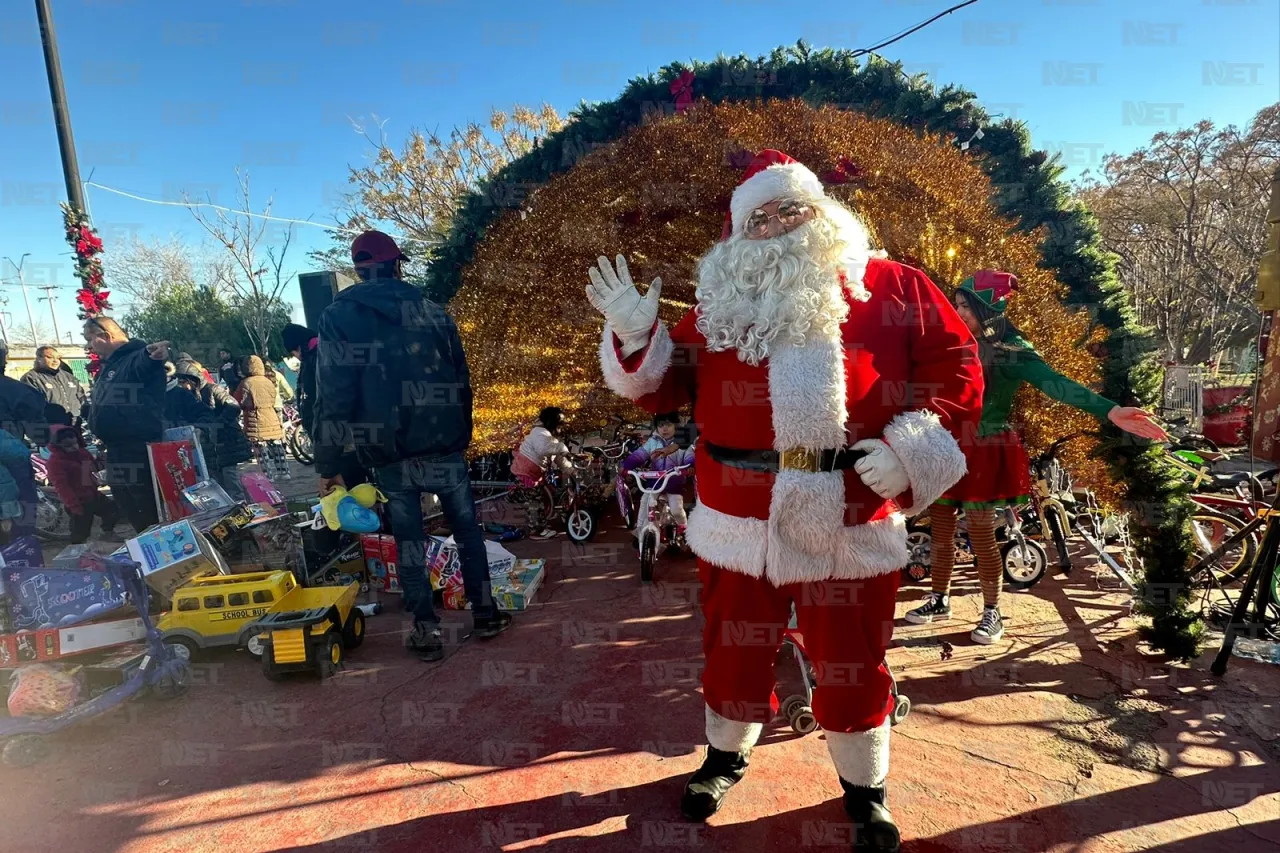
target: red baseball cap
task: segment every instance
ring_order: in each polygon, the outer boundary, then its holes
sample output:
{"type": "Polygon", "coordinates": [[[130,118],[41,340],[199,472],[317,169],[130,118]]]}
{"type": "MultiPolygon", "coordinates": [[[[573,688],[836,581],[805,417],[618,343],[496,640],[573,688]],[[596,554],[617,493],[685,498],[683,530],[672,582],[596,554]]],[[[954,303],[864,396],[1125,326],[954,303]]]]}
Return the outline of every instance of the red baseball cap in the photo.
{"type": "Polygon", "coordinates": [[[392,237],[380,231],[370,230],[361,234],[354,239],[351,249],[353,263],[358,267],[398,260],[408,260],[407,256],[402,252],[392,237]]]}

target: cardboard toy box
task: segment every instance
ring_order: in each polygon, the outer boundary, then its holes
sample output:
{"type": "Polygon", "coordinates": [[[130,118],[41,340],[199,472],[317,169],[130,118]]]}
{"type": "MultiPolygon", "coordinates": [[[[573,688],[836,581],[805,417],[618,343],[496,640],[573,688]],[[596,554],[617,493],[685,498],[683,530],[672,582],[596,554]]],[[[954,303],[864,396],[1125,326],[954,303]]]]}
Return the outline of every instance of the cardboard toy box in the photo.
{"type": "Polygon", "coordinates": [[[395,540],[392,536],[383,534],[361,534],[360,540],[368,571],[372,582],[379,583],[385,592],[400,592],[397,568],[397,552],[395,540]]]}
{"type": "Polygon", "coordinates": [[[0,570],[0,592],[7,600],[7,623],[11,631],[31,631],[44,628],[65,627],[98,618],[123,606],[126,600],[126,593],[121,583],[109,573],[82,569],[69,570],[25,567],[6,567],[0,570]]]}
{"type": "Polygon", "coordinates": [[[51,628],[0,635],[0,667],[12,667],[32,662],[45,662],[113,647],[145,639],[146,631],[142,619],[136,617],[90,623],[62,628],[51,628]]]}
{"type": "MultiPolygon", "coordinates": [[[[531,604],[545,575],[545,560],[517,560],[511,571],[504,576],[491,576],[492,592],[496,605],[503,610],[524,610],[531,604]]],[[[460,573],[448,580],[443,592],[444,605],[450,609],[469,609],[460,573]]]]}
{"type": "Polygon", "coordinates": [[[166,598],[171,598],[176,589],[195,577],[216,573],[229,574],[225,561],[207,538],[198,531],[188,519],[152,528],[126,542],[129,557],[140,565],[143,577],[150,587],[166,598]]]}

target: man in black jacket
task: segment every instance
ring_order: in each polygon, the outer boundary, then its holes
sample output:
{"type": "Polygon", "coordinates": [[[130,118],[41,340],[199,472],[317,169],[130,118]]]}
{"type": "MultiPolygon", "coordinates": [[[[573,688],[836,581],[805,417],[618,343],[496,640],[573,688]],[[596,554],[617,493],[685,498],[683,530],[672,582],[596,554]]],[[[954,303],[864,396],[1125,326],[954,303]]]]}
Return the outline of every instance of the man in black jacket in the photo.
{"type": "Polygon", "coordinates": [[[45,418],[49,424],[74,425],[80,417],[86,398],[83,388],[67,363],[62,360],[59,351],[53,346],[46,345],[37,348],[34,368],[23,375],[21,381],[38,391],[46,401],[45,418]]]}
{"type": "MultiPolygon", "coordinates": [[[[282,339],[286,351],[300,360],[295,391],[296,404],[303,429],[314,439],[317,433],[315,418],[317,392],[318,334],[307,327],[296,324],[287,324],[282,331],[282,339]]],[[[357,485],[368,481],[368,474],[353,450],[346,450],[338,461],[338,472],[346,488],[350,489],[357,485]]]]}
{"type": "Polygon", "coordinates": [[[166,380],[164,364],[170,348],[167,341],[150,344],[140,340],[131,340],[112,318],[96,317],[85,321],[83,333],[88,346],[102,361],[90,394],[88,422],[91,431],[106,447],[106,477],[118,505],[138,533],[159,521],[146,443],[163,439],[166,380]]]}
{"type": "Polygon", "coordinates": [[[345,446],[353,444],[358,457],[387,497],[398,553],[398,574],[415,624],[405,643],[426,660],[440,660],[444,653],[425,565],[425,538],[421,505],[422,493],[436,494],[457,542],[466,596],[471,605],[476,636],[493,638],[510,624],[511,615],[498,611],[492,599],[484,539],[477,520],[464,452],[472,439],[472,396],[468,370],[456,326],[446,312],[401,279],[404,256],[390,236],[369,230],[352,243],[352,257],[360,283],[341,291],[321,316],[314,442],[322,495],[343,482],[339,464],[345,446]]]}

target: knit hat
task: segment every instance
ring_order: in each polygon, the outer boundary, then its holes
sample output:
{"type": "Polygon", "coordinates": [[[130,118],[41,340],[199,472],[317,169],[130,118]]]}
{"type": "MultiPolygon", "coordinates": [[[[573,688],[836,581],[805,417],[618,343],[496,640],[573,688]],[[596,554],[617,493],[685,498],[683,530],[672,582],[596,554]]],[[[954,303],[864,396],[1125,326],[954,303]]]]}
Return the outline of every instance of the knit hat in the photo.
{"type": "Polygon", "coordinates": [[[770,148],[759,152],[745,171],[739,184],[732,194],[728,219],[722,240],[734,233],[741,233],[751,213],[766,203],[782,199],[796,199],[813,203],[826,198],[821,181],[813,172],[785,153],[770,148]]]}
{"type": "Polygon", "coordinates": [[[997,313],[1004,313],[1007,307],[1008,294],[1017,289],[1019,283],[1017,277],[1009,273],[992,269],[982,269],[962,282],[959,289],[967,292],[997,313]]]}

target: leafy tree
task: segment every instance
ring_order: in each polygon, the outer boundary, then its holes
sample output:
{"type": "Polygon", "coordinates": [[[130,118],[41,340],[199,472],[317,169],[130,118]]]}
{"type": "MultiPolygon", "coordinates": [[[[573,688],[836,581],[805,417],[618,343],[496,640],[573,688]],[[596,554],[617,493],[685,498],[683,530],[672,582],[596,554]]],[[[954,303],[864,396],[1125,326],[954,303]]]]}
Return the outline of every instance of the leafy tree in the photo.
{"type": "MultiPolygon", "coordinates": [[[[212,288],[179,283],[160,292],[149,302],[136,305],[122,322],[132,337],[148,340],[171,340],[175,350],[188,353],[207,366],[215,364],[218,349],[226,348],[240,355],[263,351],[255,347],[242,312],[230,304],[212,288]]],[[[274,359],[284,354],[279,331],[291,320],[287,305],[278,302],[258,312],[267,317],[270,357],[274,359]]]]}
{"type": "Polygon", "coordinates": [[[1167,359],[1176,363],[1203,364],[1222,350],[1248,342],[1258,333],[1259,315],[1253,299],[1260,258],[1266,245],[1266,216],[1272,176],[1280,162],[1280,102],[1261,110],[1245,128],[1217,128],[1207,120],[1173,133],[1156,133],[1150,144],[1127,155],[1111,155],[1105,161],[1101,177],[1087,180],[1081,195],[1099,220],[1105,247],[1119,256],[1118,272],[1135,305],[1140,321],[1155,329],[1167,359]]]}
{"type": "MultiPolygon", "coordinates": [[[[510,113],[493,109],[487,128],[473,122],[453,130],[446,136],[413,128],[398,152],[390,145],[383,122],[376,123],[377,137],[367,128],[356,124],[356,130],[375,148],[372,163],[349,167],[348,190],[336,216],[348,232],[379,228],[406,238],[404,248],[411,259],[407,274],[411,281],[421,278],[433,247],[448,235],[458,202],[468,193],[477,189],[488,176],[533,150],[541,138],[562,128],[564,122],[551,105],[544,104],[539,111],[516,105],[510,113]]],[[[350,234],[334,231],[335,247],[310,254],[312,258],[327,268],[352,273],[349,254],[350,234]]]]}

